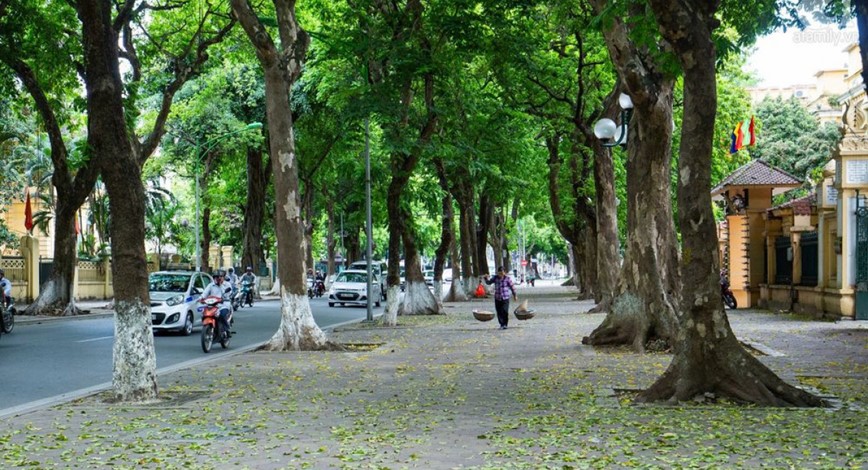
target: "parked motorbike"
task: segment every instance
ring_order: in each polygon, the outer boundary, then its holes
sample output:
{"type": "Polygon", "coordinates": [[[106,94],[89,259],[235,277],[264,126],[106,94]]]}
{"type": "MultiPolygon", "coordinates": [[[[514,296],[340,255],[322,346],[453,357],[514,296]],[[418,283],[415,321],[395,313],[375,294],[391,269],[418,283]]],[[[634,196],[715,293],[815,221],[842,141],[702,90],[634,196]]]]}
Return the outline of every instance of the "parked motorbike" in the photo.
{"type": "Polygon", "coordinates": [[[733,293],[730,288],[730,283],[727,277],[722,275],[720,279],[721,289],[721,294],[723,302],[726,307],[730,309],[737,309],[737,302],[735,297],[733,293]]]}
{"type": "Polygon", "coordinates": [[[0,301],[0,322],[2,322],[2,331],[7,334],[12,332],[14,327],[14,317],[17,313],[14,304],[14,299],[10,298],[9,304],[4,306],[4,302],[0,301]]]}
{"type": "Polygon", "coordinates": [[[246,304],[251,307],[253,306],[253,281],[242,281],[240,292],[240,302],[242,307],[245,303],[246,304]]]}
{"type": "MultiPolygon", "coordinates": [[[[202,322],[201,345],[204,352],[206,353],[210,352],[212,344],[216,339],[224,349],[228,348],[230,340],[230,332],[224,330],[219,319],[219,313],[220,305],[223,299],[216,296],[210,296],[201,300],[205,305],[202,311],[202,322]]],[[[230,311],[229,321],[231,325],[232,317],[232,311],[230,311]]]]}

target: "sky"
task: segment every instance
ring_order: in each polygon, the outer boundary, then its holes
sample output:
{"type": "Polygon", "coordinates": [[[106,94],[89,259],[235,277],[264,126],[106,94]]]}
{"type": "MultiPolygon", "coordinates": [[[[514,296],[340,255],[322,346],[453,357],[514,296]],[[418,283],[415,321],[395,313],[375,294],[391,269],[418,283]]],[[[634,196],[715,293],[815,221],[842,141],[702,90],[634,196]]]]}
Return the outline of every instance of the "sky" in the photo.
{"type": "Polygon", "coordinates": [[[752,54],[750,54],[745,69],[755,71],[760,81],[759,85],[779,87],[800,84],[815,84],[814,74],[820,70],[836,68],[846,68],[846,55],[843,51],[846,46],[857,41],[858,35],[855,26],[842,30],[833,25],[814,25],[802,31],[791,27],[786,33],[779,31],[759,39],[752,54]]]}

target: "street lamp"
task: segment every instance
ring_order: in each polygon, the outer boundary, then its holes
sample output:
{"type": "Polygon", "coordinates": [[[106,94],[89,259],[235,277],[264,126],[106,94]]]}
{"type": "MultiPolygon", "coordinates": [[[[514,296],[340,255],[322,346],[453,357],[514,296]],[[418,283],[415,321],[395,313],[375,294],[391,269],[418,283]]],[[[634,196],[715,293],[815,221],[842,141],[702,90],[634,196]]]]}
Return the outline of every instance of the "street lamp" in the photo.
{"type": "Polygon", "coordinates": [[[595,136],[603,141],[602,145],[606,147],[613,147],[619,145],[627,145],[627,133],[629,121],[632,115],[633,105],[631,98],[626,93],[621,93],[618,100],[621,108],[621,123],[619,127],[613,120],[606,118],[601,119],[596,122],[594,128],[594,132],[595,136]]]}
{"type": "Polygon", "coordinates": [[[212,149],[218,141],[228,137],[245,131],[261,129],[264,126],[259,122],[253,122],[248,124],[243,128],[221,134],[201,144],[197,140],[196,151],[195,191],[196,208],[195,221],[196,272],[201,271],[201,265],[200,228],[200,195],[199,172],[199,167],[202,155],[212,149]]]}

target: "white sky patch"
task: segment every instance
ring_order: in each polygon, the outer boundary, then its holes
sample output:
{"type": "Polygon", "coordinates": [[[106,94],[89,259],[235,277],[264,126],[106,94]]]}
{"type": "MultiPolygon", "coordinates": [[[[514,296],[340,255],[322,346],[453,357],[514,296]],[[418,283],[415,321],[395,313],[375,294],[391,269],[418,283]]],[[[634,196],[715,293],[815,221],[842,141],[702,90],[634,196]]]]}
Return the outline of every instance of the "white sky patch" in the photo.
{"type": "Polygon", "coordinates": [[[858,41],[858,33],[853,22],[849,27],[843,30],[832,24],[815,24],[802,31],[792,27],[785,32],[779,30],[767,36],[759,38],[753,51],[749,56],[745,70],[753,71],[760,80],[759,86],[780,87],[805,84],[810,85],[815,83],[814,75],[821,70],[841,68],[847,68],[847,55],[843,50],[849,45],[858,41]]]}

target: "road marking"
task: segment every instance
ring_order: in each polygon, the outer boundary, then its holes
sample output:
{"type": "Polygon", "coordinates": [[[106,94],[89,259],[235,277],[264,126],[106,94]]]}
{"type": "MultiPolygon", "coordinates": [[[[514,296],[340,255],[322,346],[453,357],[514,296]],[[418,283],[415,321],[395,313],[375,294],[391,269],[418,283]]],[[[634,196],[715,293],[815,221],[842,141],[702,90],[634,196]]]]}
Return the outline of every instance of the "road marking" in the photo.
{"type": "Polygon", "coordinates": [[[91,338],[93,339],[81,340],[75,342],[81,343],[97,341],[115,338],[112,336],[103,336],[105,337],[91,338]]]}

